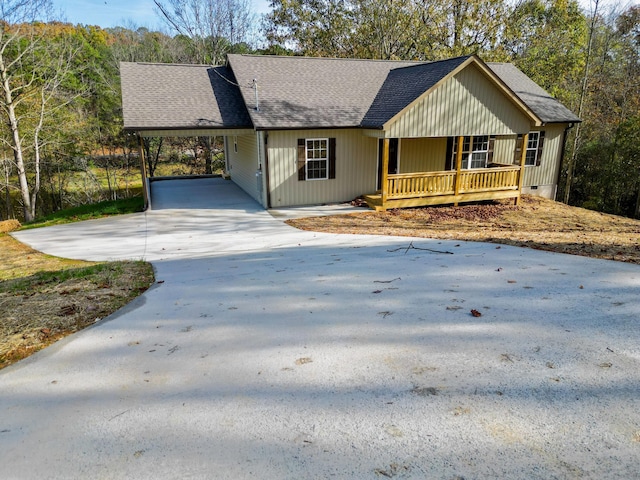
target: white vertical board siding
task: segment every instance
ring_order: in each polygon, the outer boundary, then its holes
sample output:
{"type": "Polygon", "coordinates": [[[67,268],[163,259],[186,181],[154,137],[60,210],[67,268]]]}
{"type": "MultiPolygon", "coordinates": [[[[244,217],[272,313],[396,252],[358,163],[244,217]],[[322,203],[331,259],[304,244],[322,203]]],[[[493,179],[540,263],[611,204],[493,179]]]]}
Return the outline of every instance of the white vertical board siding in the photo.
{"type": "Polygon", "coordinates": [[[411,107],[390,126],[388,137],[443,137],[461,135],[505,135],[526,132],[530,129],[531,121],[521,110],[516,107],[510,98],[487,79],[477,67],[471,65],[445,81],[424,98],[411,107]]]}
{"type": "MultiPolygon", "coordinates": [[[[557,177],[562,156],[563,138],[566,124],[553,124],[537,129],[545,131],[545,137],[540,166],[526,166],[523,187],[536,186],[540,187],[547,186],[553,186],[555,191],[555,185],[557,185],[557,177]]],[[[529,193],[536,194],[535,189],[529,193]]],[[[550,191],[547,187],[544,191],[550,191]]]]}
{"type": "Polygon", "coordinates": [[[445,169],[446,162],[447,138],[404,138],[400,140],[400,158],[399,163],[400,169],[400,173],[426,172],[433,171],[441,171],[445,169]]]}
{"type": "Polygon", "coordinates": [[[267,147],[268,151],[270,195],[271,207],[277,207],[334,203],[348,201],[360,195],[376,192],[377,158],[377,139],[364,136],[360,130],[352,129],[314,130],[269,131],[267,147]],[[336,179],[299,181],[297,167],[297,142],[299,138],[336,138],[336,179]]]}
{"type": "Polygon", "coordinates": [[[256,173],[259,164],[256,134],[250,135],[241,135],[236,137],[232,136],[227,137],[229,164],[229,173],[233,182],[235,183],[253,198],[262,204],[257,184],[256,173]],[[234,141],[237,137],[237,154],[234,149],[234,141]]]}

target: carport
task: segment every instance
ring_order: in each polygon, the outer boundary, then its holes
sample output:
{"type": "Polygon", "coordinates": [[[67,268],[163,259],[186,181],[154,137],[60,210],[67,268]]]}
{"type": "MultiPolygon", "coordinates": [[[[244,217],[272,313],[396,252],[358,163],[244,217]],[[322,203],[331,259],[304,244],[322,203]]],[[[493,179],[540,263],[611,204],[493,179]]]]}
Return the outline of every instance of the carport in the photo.
{"type": "Polygon", "coordinates": [[[121,62],[120,67],[123,104],[124,130],[137,136],[145,209],[151,209],[153,204],[151,182],[147,169],[143,139],[157,137],[224,137],[225,162],[230,147],[228,139],[240,136],[252,136],[256,135],[231,71],[225,66],[151,64],[121,62]]]}

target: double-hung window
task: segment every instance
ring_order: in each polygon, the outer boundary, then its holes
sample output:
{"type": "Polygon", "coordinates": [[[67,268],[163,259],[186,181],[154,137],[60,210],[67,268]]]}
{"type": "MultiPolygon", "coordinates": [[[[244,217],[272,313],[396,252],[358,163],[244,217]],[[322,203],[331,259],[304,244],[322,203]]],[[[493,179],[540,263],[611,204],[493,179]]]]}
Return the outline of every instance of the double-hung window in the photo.
{"type": "Polygon", "coordinates": [[[540,132],[529,132],[528,136],[528,140],[526,149],[525,166],[535,166],[537,161],[540,141],[540,132]]]}
{"type": "MultiPolygon", "coordinates": [[[[543,147],[545,138],[545,131],[530,131],[528,135],[527,145],[525,147],[525,166],[538,166],[541,164],[543,147]]],[[[518,135],[516,143],[516,147],[514,159],[514,164],[519,164],[523,145],[523,135],[518,135]]]]}
{"type": "Polygon", "coordinates": [[[306,139],[306,180],[327,179],[328,177],[329,147],[329,138],[323,138],[321,139],[306,139]]]}
{"type": "Polygon", "coordinates": [[[297,146],[297,168],[299,181],[312,180],[336,179],[336,138],[299,138],[297,146]]]}
{"type": "MultiPolygon", "coordinates": [[[[490,157],[492,157],[493,137],[486,135],[478,136],[466,136],[463,138],[462,157],[461,169],[468,169],[485,168],[490,161],[490,157]]],[[[455,169],[457,158],[457,138],[453,138],[451,165],[455,169]]]]}

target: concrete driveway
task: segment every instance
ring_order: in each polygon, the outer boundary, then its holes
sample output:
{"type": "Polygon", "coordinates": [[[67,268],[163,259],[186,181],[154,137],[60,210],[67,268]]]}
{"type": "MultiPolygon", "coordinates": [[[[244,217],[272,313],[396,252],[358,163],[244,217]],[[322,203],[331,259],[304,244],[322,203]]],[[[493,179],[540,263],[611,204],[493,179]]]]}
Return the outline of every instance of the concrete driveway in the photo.
{"type": "Polygon", "coordinates": [[[508,479],[640,478],[640,267],[633,265],[488,244],[367,236],[343,236],[296,231],[264,211],[229,182],[211,181],[165,182],[156,193],[153,212],[22,232],[15,237],[47,253],[85,259],[146,258],[154,263],[160,283],[112,317],[0,372],[0,478],[171,478],[270,479],[363,478],[508,479]]]}

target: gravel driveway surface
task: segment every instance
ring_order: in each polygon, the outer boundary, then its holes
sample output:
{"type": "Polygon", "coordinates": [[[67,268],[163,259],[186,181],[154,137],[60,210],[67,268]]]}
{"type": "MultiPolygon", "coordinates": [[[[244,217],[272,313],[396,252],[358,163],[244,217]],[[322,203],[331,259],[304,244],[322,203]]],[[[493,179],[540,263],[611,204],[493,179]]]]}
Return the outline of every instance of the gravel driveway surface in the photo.
{"type": "Polygon", "coordinates": [[[488,244],[370,236],[345,236],[296,231],[264,211],[229,182],[215,179],[156,183],[153,212],[16,233],[17,239],[48,253],[83,259],[144,258],[154,262],[158,284],[127,307],[92,327],[0,372],[0,478],[158,479],[162,478],[277,479],[355,478],[504,479],[640,478],[640,266],[488,244]]]}

